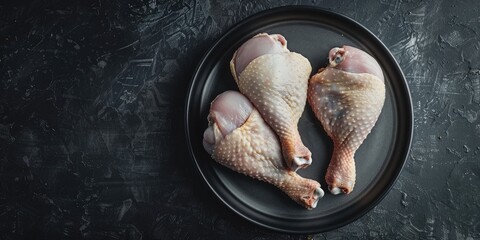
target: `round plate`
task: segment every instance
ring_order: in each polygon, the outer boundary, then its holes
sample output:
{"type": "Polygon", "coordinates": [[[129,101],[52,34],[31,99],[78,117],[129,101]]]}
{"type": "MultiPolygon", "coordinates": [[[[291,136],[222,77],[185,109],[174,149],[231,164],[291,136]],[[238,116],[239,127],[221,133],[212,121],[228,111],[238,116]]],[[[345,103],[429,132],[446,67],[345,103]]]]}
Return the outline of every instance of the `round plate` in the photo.
{"type": "MultiPolygon", "coordinates": [[[[410,94],[402,71],[384,44],[369,31],[358,23],[344,16],[320,9],[309,7],[282,7],[259,13],[241,22],[230,30],[209,50],[200,63],[193,77],[186,101],[185,124],[187,141],[190,153],[203,179],[220,200],[239,215],[259,225],[278,231],[293,233],[313,233],[327,231],[344,225],[355,220],[370,210],[385,196],[396,180],[406,160],[410,146],[413,128],[413,115],[410,94]],[[235,50],[248,39],[261,32],[282,34],[288,41],[287,45],[290,50],[301,54],[308,58],[314,70],[327,65],[328,51],[333,47],[345,44],[355,46],[366,51],[376,58],[384,71],[386,87],[386,100],[380,116],[374,128],[355,155],[357,175],[355,187],[351,194],[334,196],[327,192],[314,210],[308,210],[299,205],[274,186],[255,180],[224,167],[214,161],[204,150],[202,144],[203,132],[207,126],[207,117],[211,101],[219,94],[227,90],[238,90],[229,68],[229,62],[235,50]]],[[[313,163],[309,167],[298,171],[299,175],[319,181],[323,189],[328,192],[324,177],[331,156],[333,145],[307,103],[299,124],[299,130],[304,143],[312,151],[313,163]]]]}

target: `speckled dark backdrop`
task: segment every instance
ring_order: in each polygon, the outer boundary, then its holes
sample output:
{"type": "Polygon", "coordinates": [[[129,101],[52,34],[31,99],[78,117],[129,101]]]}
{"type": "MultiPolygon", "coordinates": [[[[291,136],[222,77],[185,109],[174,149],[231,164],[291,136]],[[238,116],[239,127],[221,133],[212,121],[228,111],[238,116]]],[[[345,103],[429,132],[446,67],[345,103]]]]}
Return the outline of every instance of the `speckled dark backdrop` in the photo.
{"type": "Polygon", "coordinates": [[[480,49],[480,13],[477,1],[406,1],[402,0],[350,1],[230,1],[34,1],[1,2],[0,10],[0,239],[306,239],[370,238],[385,239],[480,239],[480,49]],[[400,63],[410,86],[415,110],[415,133],[411,152],[403,172],[390,193],[377,207],[354,223],[333,231],[311,236],[285,235],[260,228],[240,218],[221,204],[203,185],[186,153],[183,137],[183,109],[187,87],[196,65],[209,46],[229,28],[251,14],[270,8],[288,4],[316,5],[349,16],[368,28],[382,40],[400,63]]]}

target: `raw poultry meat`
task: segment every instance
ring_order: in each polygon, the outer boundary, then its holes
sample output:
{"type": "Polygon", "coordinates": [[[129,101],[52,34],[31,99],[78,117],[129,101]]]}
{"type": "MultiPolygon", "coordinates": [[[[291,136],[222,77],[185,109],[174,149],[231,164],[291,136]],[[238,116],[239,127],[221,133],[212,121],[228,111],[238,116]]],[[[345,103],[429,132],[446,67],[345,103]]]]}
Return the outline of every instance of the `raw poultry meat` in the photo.
{"type": "MultiPolygon", "coordinates": [[[[349,193],[353,190],[356,178],[354,154],[367,136],[377,121],[385,100],[385,87],[382,69],[374,58],[362,50],[347,45],[340,48],[336,47],[329,51],[329,66],[321,69],[309,80],[308,100],[316,116],[322,124],[325,130],[333,141],[334,149],[325,178],[332,194],[349,193]]],[[[370,156],[361,156],[365,159],[370,156]]]]}
{"type": "Polygon", "coordinates": [[[279,140],[275,134],[262,118],[259,113],[246,97],[240,93],[235,91],[228,91],[218,95],[211,105],[209,117],[209,127],[205,130],[203,144],[206,151],[210,153],[215,161],[235,171],[256,179],[267,182],[279,188],[299,204],[309,209],[316,207],[318,199],[322,197],[324,193],[317,181],[304,178],[292,171],[286,169],[282,156],[279,140]]]}
{"type": "Polygon", "coordinates": [[[243,44],[235,53],[230,63],[231,71],[240,90],[253,104],[258,110],[263,118],[278,136],[280,140],[283,155],[288,168],[294,171],[309,166],[312,160],[311,152],[303,143],[298,130],[298,123],[306,104],[308,81],[312,69],[308,60],[298,53],[290,52],[287,48],[287,42],[283,36],[279,34],[270,35],[263,33],[255,36],[243,44]]]}

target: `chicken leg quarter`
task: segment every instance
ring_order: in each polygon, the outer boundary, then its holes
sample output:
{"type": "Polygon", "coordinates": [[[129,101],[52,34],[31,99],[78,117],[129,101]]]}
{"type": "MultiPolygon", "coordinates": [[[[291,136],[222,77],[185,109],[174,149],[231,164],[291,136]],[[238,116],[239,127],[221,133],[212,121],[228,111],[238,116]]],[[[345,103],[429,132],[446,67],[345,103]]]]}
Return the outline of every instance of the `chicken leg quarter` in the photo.
{"type": "Polygon", "coordinates": [[[286,46],[287,42],[283,36],[278,34],[270,35],[263,33],[255,36],[243,44],[235,53],[230,63],[231,71],[240,90],[253,104],[257,108],[261,115],[279,137],[284,158],[288,168],[294,171],[306,167],[311,164],[312,159],[310,150],[303,144],[297,126],[306,104],[308,81],[312,69],[308,60],[300,54],[289,51],[286,46]]]}
{"type": "Polygon", "coordinates": [[[212,102],[209,117],[210,126],[205,130],[203,144],[205,149],[211,154],[213,159],[219,163],[235,171],[256,179],[267,182],[279,188],[295,201],[299,204],[309,209],[315,208],[319,199],[324,195],[319,183],[313,180],[304,178],[292,171],[287,170],[283,160],[279,141],[276,135],[264,121],[258,112],[246,97],[239,93],[234,91],[228,91],[221,94],[212,102]]]}
{"type": "Polygon", "coordinates": [[[316,116],[322,124],[325,130],[333,141],[334,149],[325,178],[332,194],[349,193],[353,190],[356,178],[354,154],[367,136],[377,121],[385,100],[385,89],[383,72],[376,60],[365,52],[356,48],[344,45],[341,49],[337,47],[330,50],[329,55],[329,66],[321,69],[310,79],[308,93],[308,100],[316,116]]]}

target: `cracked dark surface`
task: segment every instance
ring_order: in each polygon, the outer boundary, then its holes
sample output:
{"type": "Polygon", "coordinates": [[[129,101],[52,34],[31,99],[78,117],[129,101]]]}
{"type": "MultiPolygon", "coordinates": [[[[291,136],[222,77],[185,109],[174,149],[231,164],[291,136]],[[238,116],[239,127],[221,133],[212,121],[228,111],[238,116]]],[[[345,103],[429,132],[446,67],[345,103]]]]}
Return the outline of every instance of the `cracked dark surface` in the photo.
{"type": "Polygon", "coordinates": [[[480,239],[480,233],[480,53],[480,10],[476,1],[410,1],[406,0],[338,1],[244,1],[240,2],[204,1],[77,1],[73,2],[32,0],[28,4],[21,1],[0,5],[0,211],[0,239],[317,239],[480,239]],[[256,226],[242,219],[226,208],[202,185],[184,148],[182,117],[186,91],[196,65],[210,45],[228,29],[249,15],[288,3],[322,7],[355,19],[378,36],[391,51],[403,69],[411,91],[415,114],[415,133],[410,154],[404,169],[393,189],[381,203],[357,221],[334,231],[310,236],[280,234],[256,226]]]}

